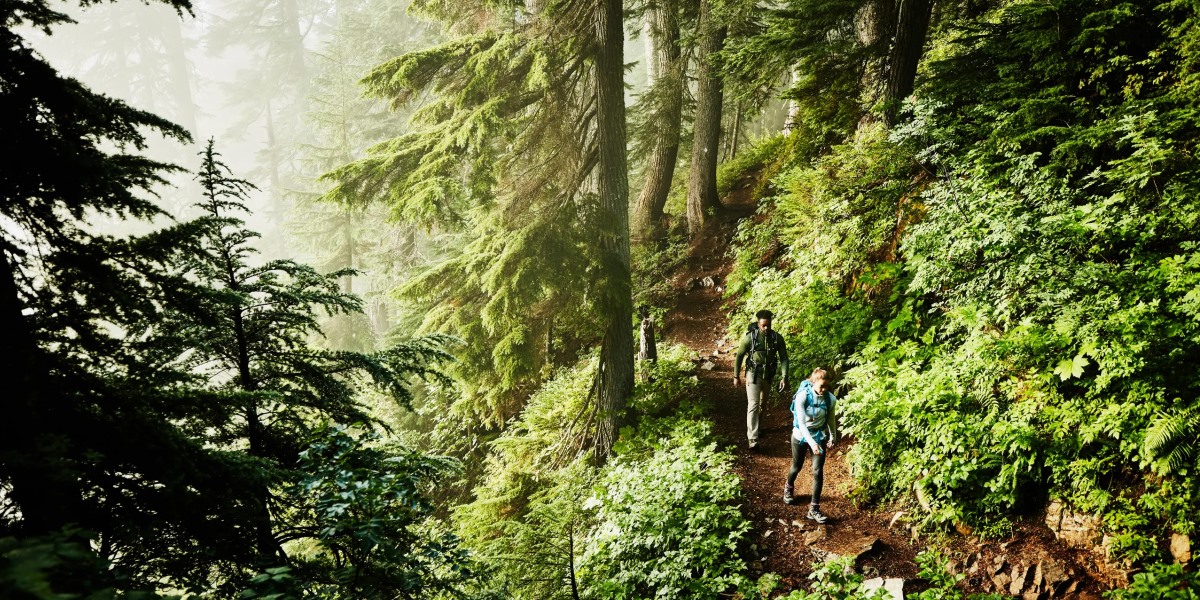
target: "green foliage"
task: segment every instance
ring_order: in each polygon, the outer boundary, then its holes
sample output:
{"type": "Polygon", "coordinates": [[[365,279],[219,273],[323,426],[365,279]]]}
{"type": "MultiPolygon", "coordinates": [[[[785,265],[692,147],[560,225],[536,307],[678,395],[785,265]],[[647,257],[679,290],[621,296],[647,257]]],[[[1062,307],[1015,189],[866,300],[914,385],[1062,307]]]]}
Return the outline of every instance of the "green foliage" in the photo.
{"type": "Polygon", "coordinates": [[[834,560],[815,563],[809,578],[813,583],[810,590],[795,590],[780,598],[784,600],[882,600],[889,597],[886,591],[879,589],[870,592],[863,587],[863,576],[855,572],[850,558],[841,557],[834,560]]]}
{"type": "Polygon", "coordinates": [[[700,412],[695,409],[700,403],[695,394],[700,383],[694,372],[695,366],[692,360],[694,353],[690,348],[680,345],[659,345],[659,359],[645,370],[643,380],[638,382],[630,406],[638,415],[659,416],[671,411],[690,414],[700,412]]]}
{"type": "Polygon", "coordinates": [[[287,503],[297,515],[282,533],[283,538],[315,538],[316,545],[294,557],[300,565],[294,572],[305,580],[299,587],[315,598],[410,598],[433,597],[441,592],[456,589],[472,576],[472,563],[454,536],[442,530],[433,518],[434,507],[428,496],[433,487],[454,466],[452,462],[381,444],[380,436],[369,431],[356,437],[345,426],[334,426],[317,432],[308,448],[301,453],[298,468],[304,476],[289,489],[287,503]]]}
{"type": "Polygon", "coordinates": [[[1200,598],[1200,577],[1195,573],[1185,572],[1181,564],[1156,563],[1149,566],[1147,571],[1135,574],[1129,587],[1115,589],[1105,593],[1105,598],[1120,600],[1195,600],[1200,598]]]}
{"type": "Polygon", "coordinates": [[[957,588],[957,584],[966,577],[962,574],[952,574],[950,560],[935,549],[927,549],[917,555],[916,560],[920,568],[918,576],[931,584],[930,588],[916,594],[911,594],[906,597],[916,600],[962,600],[966,598],[973,600],[999,600],[1008,597],[1002,594],[966,594],[957,588]]]}
{"type": "Polygon", "coordinates": [[[776,329],[788,337],[791,361],[802,377],[815,366],[841,367],[865,339],[873,320],[878,317],[901,271],[894,263],[898,238],[910,217],[912,185],[907,179],[912,167],[906,151],[887,140],[882,128],[873,126],[810,165],[795,166],[780,173],[772,182],[780,194],[768,200],[765,218],[743,221],[737,234],[735,267],[729,282],[729,293],[739,298],[741,307],[731,322],[731,335],[740,337],[752,314],[762,308],[769,308],[777,314],[776,329]]]}
{"type": "Polygon", "coordinates": [[[667,435],[652,444],[653,453],[646,458],[621,456],[601,481],[595,495],[584,506],[596,509],[597,524],[581,563],[581,572],[592,585],[590,598],[716,598],[741,583],[746,564],[736,555],[737,546],[751,527],[736,504],[741,495],[739,479],[731,473],[732,455],[717,450],[708,425],[680,420],[667,435]]]}
{"type": "Polygon", "coordinates": [[[16,600],[59,600],[65,598],[81,598],[87,600],[148,600],[162,598],[181,598],[175,595],[163,595],[142,591],[120,591],[118,577],[111,570],[111,565],[84,546],[66,536],[56,537],[19,539],[11,537],[0,538],[0,597],[16,600]]]}
{"type": "MultiPolygon", "coordinates": [[[[983,14],[945,12],[936,27],[905,122],[887,132],[863,122],[856,133],[811,163],[781,172],[759,218],[740,229],[729,289],[742,307],[732,325],[756,308],[772,308],[796,352],[796,365],[846,366],[845,428],[858,439],[851,458],[865,499],[897,498],[923,506],[927,526],[966,523],[983,535],[1003,535],[1015,514],[1038,512],[1051,494],[1082,510],[1100,513],[1117,555],[1139,563],[1160,560],[1164,530],[1192,531],[1196,506],[1194,472],[1199,380],[1191,367],[1200,355],[1197,240],[1200,186],[1193,148],[1198,138],[1196,6],[1180,2],[1136,4],[1064,0],[1047,3],[1009,1],[988,4],[983,14]]],[[[770,27],[765,37],[746,43],[738,52],[782,51],[806,43],[804,32],[770,27]]],[[[852,56],[837,38],[829,43],[830,56],[852,56]]]]}
{"type": "Polygon", "coordinates": [[[650,379],[639,384],[631,404],[641,417],[623,431],[615,449],[619,456],[603,469],[593,466],[582,428],[591,426],[592,383],[598,360],[589,357],[571,369],[563,369],[535,393],[519,416],[493,444],[484,477],[476,488],[474,501],[458,508],[454,517],[465,543],[493,568],[495,587],[509,597],[522,598],[632,597],[662,594],[666,597],[712,597],[742,584],[744,566],[735,549],[750,525],[735,506],[741,490],[729,455],[716,450],[711,430],[691,396],[696,384],[689,352],[681,346],[664,346],[650,379]],[[675,416],[656,418],[643,415],[671,413],[675,416]]]}

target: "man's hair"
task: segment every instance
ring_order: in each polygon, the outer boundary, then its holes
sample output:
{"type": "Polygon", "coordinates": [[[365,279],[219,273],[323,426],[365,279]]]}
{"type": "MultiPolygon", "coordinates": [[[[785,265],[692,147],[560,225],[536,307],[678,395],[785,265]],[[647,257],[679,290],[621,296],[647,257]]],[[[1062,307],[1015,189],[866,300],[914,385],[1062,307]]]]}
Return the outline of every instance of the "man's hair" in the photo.
{"type": "Polygon", "coordinates": [[[756,319],[765,319],[769,320],[773,319],[773,313],[768,310],[759,310],[755,315],[756,319]]]}

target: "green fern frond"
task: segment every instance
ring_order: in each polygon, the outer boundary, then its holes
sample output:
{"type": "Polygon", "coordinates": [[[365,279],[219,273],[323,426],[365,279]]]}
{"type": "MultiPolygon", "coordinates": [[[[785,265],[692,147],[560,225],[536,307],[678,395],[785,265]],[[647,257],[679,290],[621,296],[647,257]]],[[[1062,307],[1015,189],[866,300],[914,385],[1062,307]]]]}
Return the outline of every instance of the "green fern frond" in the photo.
{"type": "Polygon", "coordinates": [[[1200,436],[1200,406],[1190,406],[1182,409],[1171,411],[1161,411],[1156,415],[1147,432],[1143,445],[1143,455],[1153,461],[1152,468],[1156,473],[1163,475],[1178,471],[1195,459],[1199,447],[1198,440],[1200,436]]]}

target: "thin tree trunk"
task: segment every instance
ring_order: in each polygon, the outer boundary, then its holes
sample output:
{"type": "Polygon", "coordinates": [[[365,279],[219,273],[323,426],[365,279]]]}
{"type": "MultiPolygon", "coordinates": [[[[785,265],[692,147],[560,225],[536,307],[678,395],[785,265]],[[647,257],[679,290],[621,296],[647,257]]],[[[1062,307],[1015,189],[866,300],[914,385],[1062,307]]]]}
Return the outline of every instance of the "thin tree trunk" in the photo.
{"type": "Polygon", "coordinates": [[[678,157],[682,114],[683,72],[679,36],[679,28],[674,0],[660,0],[649,7],[647,13],[649,36],[653,43],[652,72],[659,75],[658,81],[653,81],[662,102],[653,118],[657,121],[657,138],[651,151],[645,182],[635,206],[633,234],[635,239],[643,240],[660,237],[664,211],[678,157]]]}
{"type": "Polygon", "coordinates": [[[698,27],[701,35],[698,50],[699,61],[694,134],[688,186],[687,215],[689,235],[694,238],[699,235],[710,213],[720,210],[716,177],[720,137],[723,97],[723,80],[715,63],[716,54],[723,48],[727,28],[716,23],[712,13],[712,0],[701,0],[698,27]]]}
{"type": "Polygon", "coordinates": [[[602,0],[598,3],[596,68],[598,141],[599,145],[598,186],[602,223],[600,244],[603,268],[607,270],[604,289],[598,290],[607,321],[600,359],[598,411],[599,417],[594,451],[597,462],[602,463],[610,452],[620,428],[627,400],[632,391],[634,379],[629,224],[625,110],[624,106],[622,0],[602,0]]]}
{"type": "Polygon", "coordinates": [[[164,6],[160,6],[157,26],[161,32],[165,57],[170,69],[170,88],[175,110],[172,114],[172,120],[182,126],[195,136],[196,133],[196,108],[193,96],[192,77],[192,65],[186,54],[186,48],[181,29],[181,21],[175,13],[164,6]]]}
{"type": "Polygon", "coordinates": [[[895,42],[892,49],[889,73],[885,96],[885,123],[890,126],[895,123],[901,102],[912,93],[917,69],[924,47],[933,4],[932,0],[903,0],[900,5],[895,42]]]}

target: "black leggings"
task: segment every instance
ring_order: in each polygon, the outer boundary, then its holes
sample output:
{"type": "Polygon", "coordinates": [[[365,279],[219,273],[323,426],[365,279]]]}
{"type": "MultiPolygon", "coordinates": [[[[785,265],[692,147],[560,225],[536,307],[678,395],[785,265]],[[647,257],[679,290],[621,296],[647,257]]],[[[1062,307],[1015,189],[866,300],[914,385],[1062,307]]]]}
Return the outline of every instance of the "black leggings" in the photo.
{"type": "MultiPolygon", "coordinates": [[[[807,442],[797,440],[793,437],[791,438],[792,464],[787,477],[788,486],[794,486],[795,480],[803,465],[805,455],[812,452],[807,442]]],[[[812,461],[812,467],[813,483],[811,505],[816,506],[820,504],[820,498],[823,486],[823,466],[825,459],[825,443],[820,444],[822,450],[821,454],[813,454],[812,461]]]]}

